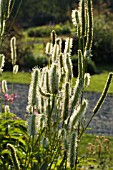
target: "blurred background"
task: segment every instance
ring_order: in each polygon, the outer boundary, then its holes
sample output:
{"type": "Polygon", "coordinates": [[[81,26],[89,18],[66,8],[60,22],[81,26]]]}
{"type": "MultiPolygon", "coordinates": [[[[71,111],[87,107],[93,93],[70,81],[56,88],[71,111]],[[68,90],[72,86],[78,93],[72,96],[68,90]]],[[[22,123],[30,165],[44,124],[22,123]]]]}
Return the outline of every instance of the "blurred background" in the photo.
{"type": "MultiPolygon", "coordinates": [[[[48,59],[45,53],[45,47],[47,42],[50,41],[50,34],[53,29],[56,31],[57,35],[61,37],[64,43],[67,37],[72,37],[74,42],[72,53],[72,59],[74,70],[77,70],[77,39],[75,27],[73,25],[71,19],[71,14],[72,10],[78,7],[79,0],[26,0],[20,1],[22,0],[16,0],[9,20],[7,25],[5,41],[3,46],[2,51],[5,55],[7,57],[7,61],[5,66],[5,70],[11,71],[10,50],[10,38],[14,35],[17,39],[17,49],[18,63],[20,67],[20,70],[29,71],[36,65],[37,65],[41,68],[46,65],[47,65],[48,59]]],[[[94,35],[92,51],[92,57],[88,59],[87,64],[88,62],[88,68],[87,72],[94,74],[100,73],[104,69],[113,70],[112,66],[113,60],[113,0],[93,0],[94,22],[94,35]]],[[[77,76],[77,71],[74,71],[74,75],[77,76]]]]}

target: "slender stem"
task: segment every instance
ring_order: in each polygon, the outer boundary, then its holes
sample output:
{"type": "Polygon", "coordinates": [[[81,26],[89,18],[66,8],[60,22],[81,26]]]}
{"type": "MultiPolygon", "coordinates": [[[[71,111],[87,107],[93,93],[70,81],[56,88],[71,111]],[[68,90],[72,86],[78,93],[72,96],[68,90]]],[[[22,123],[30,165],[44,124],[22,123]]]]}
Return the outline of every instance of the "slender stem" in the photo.
{"type": "Polygon", "coordinates": [[[56,145],[54,149],[54,152],[51,156],[51,160],[52,160],[50,166],[49,165],[48,170],[50,170],[55,158],[56,158],[57,154],[58,154],[59,156],[58,151],[61,151],[61,147],[56,147],[59,146],[57,142],[56,145]],[[58,148],[57,150],[56,152],[56,148],[58,148]],[[52,158],[53,158],[54,159],[52,159],[52,158]]]}
{"type": "Polygon", "coordinates": [[[11,92],[13,95],[14,91],[14,75],[12,71],[12,87],[11,92]]]}
{"type": "Polygon", "coordinates": [[[109,89],[109,85],[110,86],[113,75],[112,71],[110,74],[109,72],[108,78],[106,82],[105,86],[101,95],[94,109],[93,110],[94,113],[97,113],[99,110],[102,104],[103,103],[109,89]]]}
{"type": "Polygon", "coordinates": [[[30,146],[31,142],[30,141],[30,136],[27,144],[28,148],[26,152],[26,155],[25,164],[27,170],[29,165],[30,159],[30,153],[29,155],[30,151],[30,146]],[[29,160],[28,158],[29,156],[29,160]],[[28,163],[27,164],[27,162],[28,162],[28,163]]]}
{"type": "MultiPolygon", "coordinates": [[[[78,146],[77,144],[76,153],[75,166],[75,170],[76,170],[78,161],[78,146]]],[[[78,128],[78,137],[80,133],[80,123],[79,121],[78,128]]]]}
{"type": "Polygon", "coordinates": [[[86,130],[92,120],[96,113],[93,113],[90,119],[85,128],[84,128],[79,136],[79,141],[81,137],[86,130]]]}
{"type": "Polygon", "coordinates": [[[8,30],[9,33],[15,21],[18,14],[23,0],[20,0],[20,2],[17,10],[13,20],[9,28],[9,32],[8,30]]]}

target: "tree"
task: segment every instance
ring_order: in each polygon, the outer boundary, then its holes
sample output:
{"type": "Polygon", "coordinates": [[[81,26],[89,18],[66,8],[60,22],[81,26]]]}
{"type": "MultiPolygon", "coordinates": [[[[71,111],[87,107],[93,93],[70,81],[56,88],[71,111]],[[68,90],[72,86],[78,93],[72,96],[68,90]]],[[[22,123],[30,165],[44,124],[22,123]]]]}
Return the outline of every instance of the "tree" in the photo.
{"type": "MultiPolygon", "coordinates": [[[[59,0],[61,1],[53,0],[31,0],[27,0],[25,1],[23,0],[21,7],[19,11],[19,13],[16,20],[22,27],[28,27],[33,26],[42,25],[46,24],[51,23],[65,22],[69,17],[68,13],[72,7],[73,3],[74,5],[74,0],[59,0]]],[[[13,14],[17,9],[19,5],[20,0],[16,0],[14,9],[12,14],[12,18],[13,18],[13,14]]]]}

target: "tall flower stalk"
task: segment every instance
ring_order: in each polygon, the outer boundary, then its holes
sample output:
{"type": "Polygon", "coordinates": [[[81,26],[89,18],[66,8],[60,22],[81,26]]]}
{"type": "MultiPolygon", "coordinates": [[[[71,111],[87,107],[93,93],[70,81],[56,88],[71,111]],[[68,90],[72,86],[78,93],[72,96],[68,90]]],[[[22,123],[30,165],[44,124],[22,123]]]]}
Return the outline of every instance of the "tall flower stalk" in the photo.
{"type": "Polygon", "coordinates": [[[11,4],[11,0],[1,0],[0,9],[0,36],[1,38],[0,43],[1,41],[0,49],[2,46],[2,44],[4,40],[4,35],[7,21],[10,15],[11,4]]]}

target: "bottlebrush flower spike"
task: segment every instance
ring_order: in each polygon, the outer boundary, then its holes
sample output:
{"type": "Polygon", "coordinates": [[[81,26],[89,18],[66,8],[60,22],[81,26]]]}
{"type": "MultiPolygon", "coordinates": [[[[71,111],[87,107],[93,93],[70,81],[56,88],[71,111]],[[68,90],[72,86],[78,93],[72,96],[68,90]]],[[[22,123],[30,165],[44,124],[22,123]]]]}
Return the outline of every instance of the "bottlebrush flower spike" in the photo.
{"type": "Polygon", "coordinates": [[[84,82],[86,87],[88,87],[90,84],[90,77],[91,77],[89,73],[85,73],[84,78],[85,79],[84,82]]]}
{"type": "Polygon", "coordinates": [[[64,67],[64,55],[61,53],[59,57],[59,65],[61,69],[64,67]]]}
{"type": "Polygon", "coordinates": [[[7,84],[6,80],[2,80],[2,91],[3,93],[7,93],[8,91],[7,84]]]}
{"type": "Polygon", "coordinates": [[[20,167],[19,161],[17,157],[16,150],[12,144],[8,143],[7,146],[8,150],[10,150],[11,158],[14,168],[14,169],[19,170],[21,170],[20,167]]]}
{"type": "Polygon", "coordinates": [[[85,0],[81,0],[79,3],[80,19],[81,27],[81,35],[83,38],[86,34],[86,30],[84,29],[86,29],[85,24],[86,26],[86,13],[85,15],[86,9],[86,5],[85,0]]]}
{"type": "Polygon", "coordinates": [[[83,79],[78,79],[77,78],[76,83],[74,90],[74,93],[72,97],[71,110],[71,114],[73,112],[75,108],[78,101],[79,101],[79,96],[80,98],[83,88],[84,83],[83,85],[83,79]]]}
{"type": "Polygon", "coordinates": [[[1,0],[0,3],[0,9],[1,7],[0,12],[0,23],[1,21],[0,26],[1,39],[2,39],[4,34],[5,28],[6,23],[8,18],[9,18],[10,12],[11,0],[1,0]]]}
{"type": "Polygon", "coordinates": [[[14,37],[12,37],[10,41],[11,51],[11,56],[13,66],[15,64],[16,64],[17,57],[16,50],[16,38],[14,37]]]}
{"type": "Polygon", "coordinates": [[[55,44],[53,48],[52,58],[52,62],[56,62],[57,58],[60,53],[60,48],[58,44],[55,44]]]}
{"type": "Polygon", "coordinates": [[[73,42],[73,39],[71,38],[67,38],[65,44],[64,54],[68,54],[70,57],[71,54],[73,42]]]}
{"type": "Polygon", "coordinates": [[[78,77],[80,78],[84,77],[84,66],[83,59],[83,55],[81,50],[78,50],[78,77]]]}
{"type": "Polygon", "coordinates": [[[46,91],[49,92],[50,92],[50,87],[49,83],[50,85],[49,78],[49,72],[47,70],[46,74],[46,78],[45,76],[46,82],[46,91]]]}
{"type": "Polygon", "coordinates": [[[73,168],[75,167],[75,161],[76,155],[77,141],[77,134],[74,132],[72,132],[70,138],[69,152],[69,159],[70,167],[73,168]]]}
{"type": "Polygon", "coordinates": [[[10,12],[11,0],[5,0],[5,19],[6,21],[9,17],[10,16],[10,12]]]}
{"type": "Polygon", "coordinates": [[[68,81],[72,80],[73,76],[73,68],[71,60],[69,55],[67,53],[66,57],[66,61],[67,69],[66,68],[67,74],[67,78],[66,76],[67,80],[68,81]]]}
{"type": "Polygon", "coordinates": [[[72,21],[75,26],[78,26],[79,22],[79,11],[75,9],[76,10],[72,10],[72,21]]]}
{"type": "Polygon", "coordinates": [[[34,136],[36,133],[36,114],[32,113],[34,114],[29,115],[28,122],[28,131],[31,136],[34,136]]]}
{"type": "Polygon", "coordinates": [[[72,21],[76,28],[77,28],[77,32],[76,30],[78,36],[80,37],[80,25],[81,27],[80,18],[80,11],[78,10],[73,10],[72,13],[72,21]]]}
{"type": "Polygon", "coordinates": [[[19,66],[18,65],[14,65],[13,68],[13,74],[17,74],[19,69],[19,66]]]}
{"type": "Polygon", "coordinates": [[[0,68],[2,69],[4,66],[5,60],[5,56],[2,54],[0,54],[0,68]]]}
{"type": "Polygon", "coordinates": [[[27,112],[32,114],[34,110],[33,107],[34,106],[28,105],[26,108],[27,112]]]}
{"type": "Polygon", "coordinates": [[[88,101],[84,99],[82,103],[77,109],[78,110],[74,110],[74,112],[71,117],[70,120],[71,131],[73,131],[73,128],[77,126],[79,121],[80,121],[81,117],[83,116],[86,111],[88,105],[88,101]]]}
{"type": "Polygon", "coordinates": [[[68,82],[65,84],[64,93],[64,97],[63,110],[63,120],[65,121],[67,119],[69,111],[69,105],[70,91],[70,84],[68,82]]]}
{"type": "Polygon", "coordinates": [[[53,46],[54,46],[56,42],[56,38],[57,36],[55,31],[54,29],[51,33],[51,42],[53,46]]]}
{"type": "Polygon", "coordinates": [[[32,106],[36,105],[36,99],[37,95],[38,85],[39,81],[38,83],[40,75],[40,70],[38,68],[34,68],[32,72],[31,85],[30,83],[28,98],[28,105],[32,106]]]}
{"type": "Polygon", "coordinates": [[[50,89],[52,94],[57,94],[58,90],[58,78],[57,69],[57,65],[55,64],[53,64],[50,71],[50,83],[51,89],[50,89]]]}
{"type": "Polygon", "coordinates": [[[45,54],[46,53],[49,57],[51,55],[53,50],[53,46],[51,42],[50,44],[49,41],[46,46],[45,54]]]}
{"type": "Polygon", "coordinates": [[[88,22],[87,27],[88,27],[87,31],[87,35],[86,46],[85,47],[86,51],[91,49],[92,45],[93,37],[93,16],[92,7],[93,9],[92,4],[92,0],[87,0],[86,7],[87,5],[87,17],[88,15],[87,19],[88,17],[88,22]]]}
{"type": "Polygon", "coordinates": [[[65,128],[62,128],[59,132],[59,137],[61,134],[62,138],[66,138],[67,134],[67,132],[65,128]]]}
{"type": "Polygon", "coordinates": [[[56,44],[58,44],[59,48],[59,54],[61,54],[62,50],[62,39],[61,38],[57,38],[56,40],[56,44]]]}
{"type": "Polygon", "coordinates": [[[9,105],[5,105],[4,110],[5,113],[10,113],[10,109],[9,105]]]}

